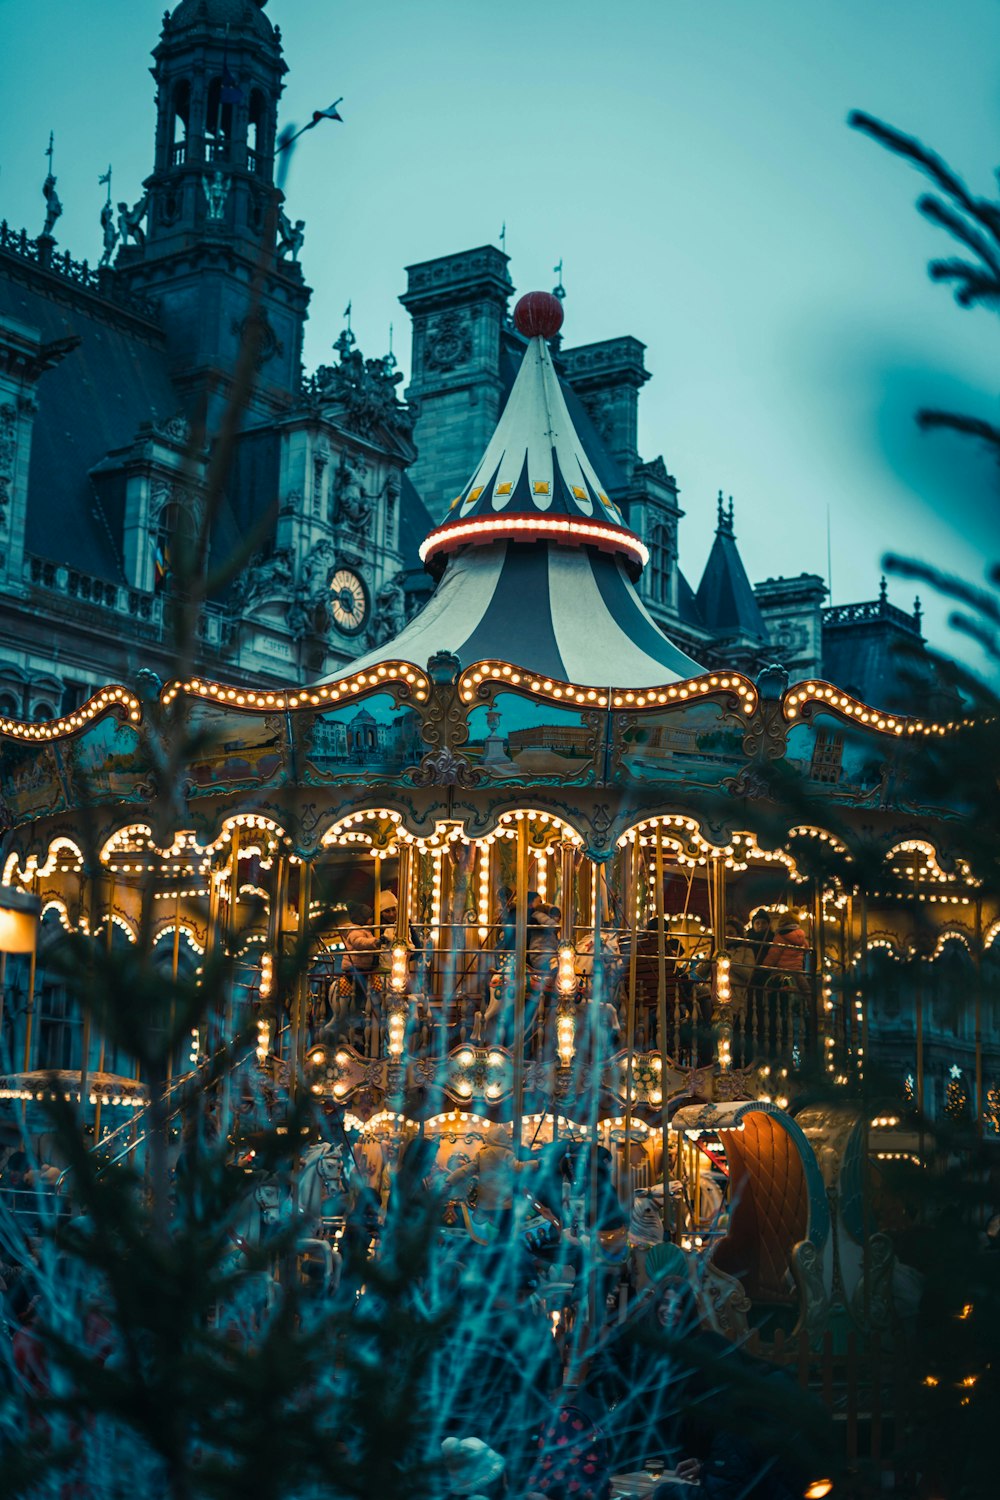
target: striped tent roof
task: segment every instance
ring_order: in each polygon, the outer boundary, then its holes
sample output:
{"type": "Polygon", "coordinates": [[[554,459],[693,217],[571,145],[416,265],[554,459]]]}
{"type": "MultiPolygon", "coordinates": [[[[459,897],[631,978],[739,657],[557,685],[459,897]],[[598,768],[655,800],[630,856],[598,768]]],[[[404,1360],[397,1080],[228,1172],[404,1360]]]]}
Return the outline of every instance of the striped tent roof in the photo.
{"type": "Polygon", "coordinates": [[[629,528],[596,473],[573,424],[545,339],[540,336],[531,339],[502,415],[475,473],[452,503],[447,520],[427,536],[420,554],[429,565],[458,546],[487,543],[499,536],[547,539],[587,545],[622,554],[637,571],[645,564],[648,555],[642,542],[629,528]]]}
{"type": "Polygon", "coordinates": [[[640,601],[633,582],[646,560],[646,549],[608,497],[575,431],[544,336],[531,338],[500,421],[475,474],[453,504],[450,518],[430,532],[420,551],[427,567],[444,573],[430,601],[396,637],[353,663],[364,671],[390,659],[407,659],[422,667],[437,652],[451,652],[465,668],[483,659],[506,661],[527,672],[588,687],[646,688],[683,680],[704,670],[665,636],[640,601]]]}

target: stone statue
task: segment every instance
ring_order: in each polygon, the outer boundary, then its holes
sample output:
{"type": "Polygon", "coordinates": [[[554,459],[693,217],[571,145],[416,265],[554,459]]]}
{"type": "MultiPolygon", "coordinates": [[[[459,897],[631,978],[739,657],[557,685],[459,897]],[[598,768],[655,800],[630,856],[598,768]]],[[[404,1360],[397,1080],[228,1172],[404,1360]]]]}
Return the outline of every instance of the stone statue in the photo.
{"type": "Polygon", "coordinates": [[[45,237],[51,238],[54,225],[63,212],[61,201],[56,191],[56,178],[50,171],[45,179],[42,190],[46,203],[46,216],[42,234],[45,237]]]}
{"type": "Polygon", "coordinates": [[[300,586],[295,589],[287,614],[287,622],[289,630],[295,639],[300,640],[309,632],[313,625],[313,614],[310,597],[306,588],[300,586]]]}
{"type": "Polygon", "coordinates": [[[217,169],[211,177],[207,174],[202,174],[202,182],[207,204],[207,216],[209,220],[217,222],[223,220],[229,188],[228,180],[221,170],[217,169]]]}
{"type": "Polygon", "coordinates": [[[378,646],[384,644],[400,632],[406,622],[406,606],[402,572],[398,572],[384,582],[376,594],[371,633],[371,645],[378,646]]]}
{"type": "Polygon", "coordinates": [[[333,476],[334,522],[344,522],[355,531],[362,532],[370,520],[374,504],[373,499],[365,489],[362,482],[365,472],[364,460],[344,451],[341,456],[339,465],[333,476]]]}
{"type": "Polygon", "coordinates": [[[291,553],[286,549],[280,549],[266,557],[256,556],[234,583],[233,598],[238,607],[246,607],[252,600],[263,598],[288,597],[292,583],[291,553]]]}
{"type": "Polygon", "coordinates": [[[341,354],[341,363],[331,366],[320,366],[308,384],[309,393],[316,406],[334,405],[339,408],[338,419],[343,426],[363,437],[370,436],[379,424],[410,439],[416,412],[413,407],[398,400],[397,389],[403,378],[400,371],[387,371],[385,359],[365,359],[359,349],[348,347],[347,340],[354,337],[346,329],[334,346],[341,354]]]}
{"type": "Polygon", "coordinates": [[[325,600],[329,586],[329,580],[334,570],[336,555],[335,549],[331,540],[323,539],[316,543],[309,552],[302,566],[302,586],[306,597],[315,604],[325,600]]]}
{"type": "Polygon", "coordinates": [[[305,221],[299,218],[293,226],[283,209],[279,212],[277,253],[280,259],[291,259],[294,263],[298,261],[304,238],[305,221]]]}
{"type": "Polygon", "coordinates": [[[99,264],[103,267],[110,265],[112,255],[119,238],[119,234],[114,222],[114,211],[111,201],[107,200],[102,208],[100,217],[103,239],[103,253],[99,264]]]}
{"type": "Polygon", "coordinates": [[[148,210],[148,194],[144,194],[140,200],[130,209],[126,202],[118,202],[118,228],[123,248],[128,245],[132,239],[141,250],[145,245],[145,233],[141,226],[148,210]]]}

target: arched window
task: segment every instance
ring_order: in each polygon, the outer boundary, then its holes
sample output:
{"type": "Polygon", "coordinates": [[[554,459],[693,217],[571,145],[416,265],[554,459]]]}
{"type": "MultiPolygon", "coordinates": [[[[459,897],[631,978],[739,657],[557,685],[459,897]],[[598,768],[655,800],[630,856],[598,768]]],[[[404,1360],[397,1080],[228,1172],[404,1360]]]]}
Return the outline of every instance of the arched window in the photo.
{"type": "Polygon", "coordinates": [[[233,104],[227,96],[233,91],[224,86],[223,78],[215,78],[210,81],[207,99],[206,122],[206,157],[209,163],[228,160],[233,130],[233,104]]]}
{"type": "Polygon", "coordinates": [[[19,719],[21,712],[20,704],[12,692],[4,691],[0,693],[0,717],[19,719]]]}
{"type": "Polygon", "coordinates": [[[187,140],[189,128],[191,87],[189,80],[181,80],[175,85],[173,93],[173,107],[171,121],[171,166],[183,165],[187,156],[187,140]]]}
{"type": "Polygon", "coordinates": [[[256,173],[260,171],[262,159],[268,150],[265,135],[266,113],[266,97],[261,90],[255,89],[251,92],[248,119],[247,160],[247,170],[256,173]]]}
{"type": "Polygon", "coordinates": [[[669,531],[665,525],[656,525],[652,530],[650,542],[650,590],[653,603],[668,604],[670,596],[670,574],[672,559],[669,531]]]}
{"type": "Polygon", "coordinates": [[[42,700],[34,704],[32,712],[32,719],[36,722],[41,722],[53,719],[57,716],[54,707],[48,701],[42,700]]]}
{"type": "Polygon", "coordinates": [[[153,539],[153,592],[160,595],[169,591],[172,577],[172,564],[176,557],[176,534],[181,508],[174,502],[163,505],[159,513],[153,539]]]}

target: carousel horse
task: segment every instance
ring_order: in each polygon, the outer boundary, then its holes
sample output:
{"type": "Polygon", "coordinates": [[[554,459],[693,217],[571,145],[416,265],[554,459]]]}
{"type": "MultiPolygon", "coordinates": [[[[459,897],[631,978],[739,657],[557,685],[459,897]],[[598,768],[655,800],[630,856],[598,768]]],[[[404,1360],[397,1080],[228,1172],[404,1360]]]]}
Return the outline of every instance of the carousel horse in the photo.
{"type": "Polygon", "coordinates": [[[325,1285],[335,1288],[339,1281],[341,1256],[319,1234],[325,1203],[331,1199],[345,1201],[356,1173],[353,1160],[345,1147],[319,1142],[307,1147],[295,1178],[295,1195],[289,1184],[269,1175],[254,1184],[243,1206],[243,1211],[230,1228],[229,1235],[234,1247],[234,1258],[247,1256],[251,1251],[263,1247],[293,1224],[300,1232],[295,1241],[297,1254],[321,1262],[325,1285]]]}

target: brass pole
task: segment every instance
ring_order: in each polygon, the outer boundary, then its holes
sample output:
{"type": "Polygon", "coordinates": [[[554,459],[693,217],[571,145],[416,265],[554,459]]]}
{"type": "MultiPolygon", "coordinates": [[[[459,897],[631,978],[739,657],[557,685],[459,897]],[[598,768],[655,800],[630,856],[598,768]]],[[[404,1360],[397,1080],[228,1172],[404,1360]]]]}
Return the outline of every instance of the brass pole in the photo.
{"type": "MultiPolygon", "coordinates": [[[[91,1025],[89,1008],[86,1008],[83,1017],[81,1041],[81,1076],[80,1096],[81,1108],[87,1102],[88,1092],[89,1054],[91,1025]]],[[[94,912],[96,904],[96,877],[91,877],[90,906],[88,924],[88,937],[94,942],[94,912]]],[[[83,923],[85,881],[81,890],[81,927],[83,923]]]]}
{"type": "Polygon", "coordinates": [[[3,1064],[2,1041],[3,1035],[3,1024],[5,1004],[7,952],[0,952],[0,1068],[3,1064]]]}
{"type": "Polygon", "coordinates": [[[292,1065],[291,1072],[293,1094],[300,1092],[300,1077],[302,1062],[304,1024],[309,977],[308,950],[309,915],[311,876],[311,866],[304,858],[299,865],[299,900],[298,927],[299,951],[297,956],[298,970],[296,977],[292,1015],[291,1058],[292,1065]]]}
{"type": "Polygon", "coordinates": [[[823,1020],[822,1009],[822,977],[825,966],[825,943],[823,886],[818,876],[813,878],[813,945],[814,953],[812,993],[812,1046],[815,1055],[822,1061],[823,1047],[820,1036],[821,1024],[823,1020]]]}
{"type": "Polygon", "coordinates": [[[410,904],[410,879],[411,845],[404,843],[399,848],[397,881],[398,891],[397,914],[395,940],[397,944],[404,943],[409,948],[410,904]]]}
{"type": "MultiPolygon", "coordinates": [[[[32,1046],[35,997],[35,989],[37,962],[37,933],[36,940],[29,961],[29,971],[23,1068],[24,1073],[29,1073],[32,1046]]],[[[36,880],[34,876],[31,883],[35,886],[36,880]]]]}
{"type": "Polygon", "coordinates": [[[869,1030],[868,979],[868,914],[866,892],[862,889],[860,893],[860,911],[861,961],[859,977],[861,981],[862,1011],[861,1037],[862,1041],[861,1102],[862,1112],[862,1156],[863,1172],[862,1183],[863,1277],[865,1327],[869,1324],[871,1291],[869,1274],[871,1221],[870,1116],[868,1078],[870,1074],[868,1043],[869,1030]]]}
{"type": "MultiPolygon", "coordinates": [[[[229,907],[227,929],[227,953],[231,959],[235,957],[238,932],[238,919],[237,915],[239,882],[240,829],[238,825],[234,828],[231,842],[229,907]]],[[[233,1034],[235,965],[230,965],[227,972],[223,1012],[223,1045],[228,1048],[233,1034]]],[[[232,1064],[226,1068],[223,1078],[220,1112],[220,1128],[228,1134],[232,1096],[232,1064]]]]}
{"type": "Polygon", "coordinates": [[[626,891],[630,939],[626,1027],[626,1040],[627,1054],[625,1080],[626,1093],[625,1104],[624,1148],[626,1175],[629,1192],[628,1212],[631,1211],[632,1190],[631,1185],[631,1135],[637,974],[639,901],[638,872],[640,861],[640,848],[638,836],[634,836],[629,846],[626,891]]]}
{"type": "Polygon", "coordinates": [[[665,1240],[672,1240],[669,1151],[669,1122],[666,1093],[666,1036],[667,1030],[666,967],[664,913],[664,874],[662,832],[662,824],[658,821],[656,827],[655,859],[656,887],[658,978],[657,993],[658,1034],[660,1063],[661,1146],[663,1185],[663,1202],[662,1209],[665,1240]]]}
{"type": "Polygon", "coordinates": [[[975,1094],[976,1128],[977,1135],[982,1136],[984,1123],[983,1064],[982,1031],[982,972],[983,942],[982,919],[982,898],[977,894],[975,909],[975,953],[974,1034],[975,1056],[975,1094]]]}
{"type": "Polygon", "coordinates": [[[29,971],[24,1054],[24,1073],[29,1072],[33,1035],[33,1026],[37,959],[36,950],[32,950],[29,960],[29,971]]]}
{"type": "Polygon", "coordinates": [[[274,1056],[281,1056],[281,1018],[279,1003],[283,995],[284,915],[287,895],[288,873],[288,860],[285,854],[278,852],[275,856],[274,875],[268,921],[267,941],[272,957],[271,991],[268,1002],[273,1018],[274,1035],[269,1039],[274,1056]]]}
{"type": "MultiPolygon", "coordinates": [[[[106,951],[110,960],[113,952],[113,907],[115,891],[115,880],[112,874],[109,888],[108,907],[108,917],[106,931],[106,951]]],[[[102,1105],[102,1097],[99,1091],[96,1096],[94,1123],[94,1144],[96,1148],[100,1138],[100,1128],[102,1105]]],[[[100,1037],[97,1072],[103,1075],[106,1059],[106,1039],[103,1030],[100,1037]]]]}
{"type": "Polygon", "coordinates": [[[591,1072],[588,1119],[591,1148],[589,1183],[590,1195],[591,1249],[588,1284],[588,1322],[592,1333],[597,1327],[598,1262],[593,1248],[598,1242],[599,1231],[597,1221],[599,1186],[598,1159],[598,1118],[601,1078],[600,1018],[603,1001],[604,976],[602,946],[602,891],[604,866],[592,862],[591,867],[595,896],[593,907],[593,949],[592,991],[589,1009],[589,1052],[591,1060],[591,1072]]]}
{"type": "Polygon", "coordinates": [[[180,923],[181,900],[180,895],[180,877],[178,873],[178,888],[175,900],[175,922],[172,949],[172,978],[174,989],[171,999],[169,1017],[169,1040],[166,1064],[166,1085],[171,1085],[173,1074],[173,1036],[176,1023],[176,989],[179,973],[180,923]]]}
{"type": "Polygon", "coordinates": [[[524,1090],[525,1000],[527,957],[527,920],[528,830],[526,822],[523,818],[517,824],[515,954],[513,1053],[513,1142],[515,1153],[520,1154],[524,1090]]]}

